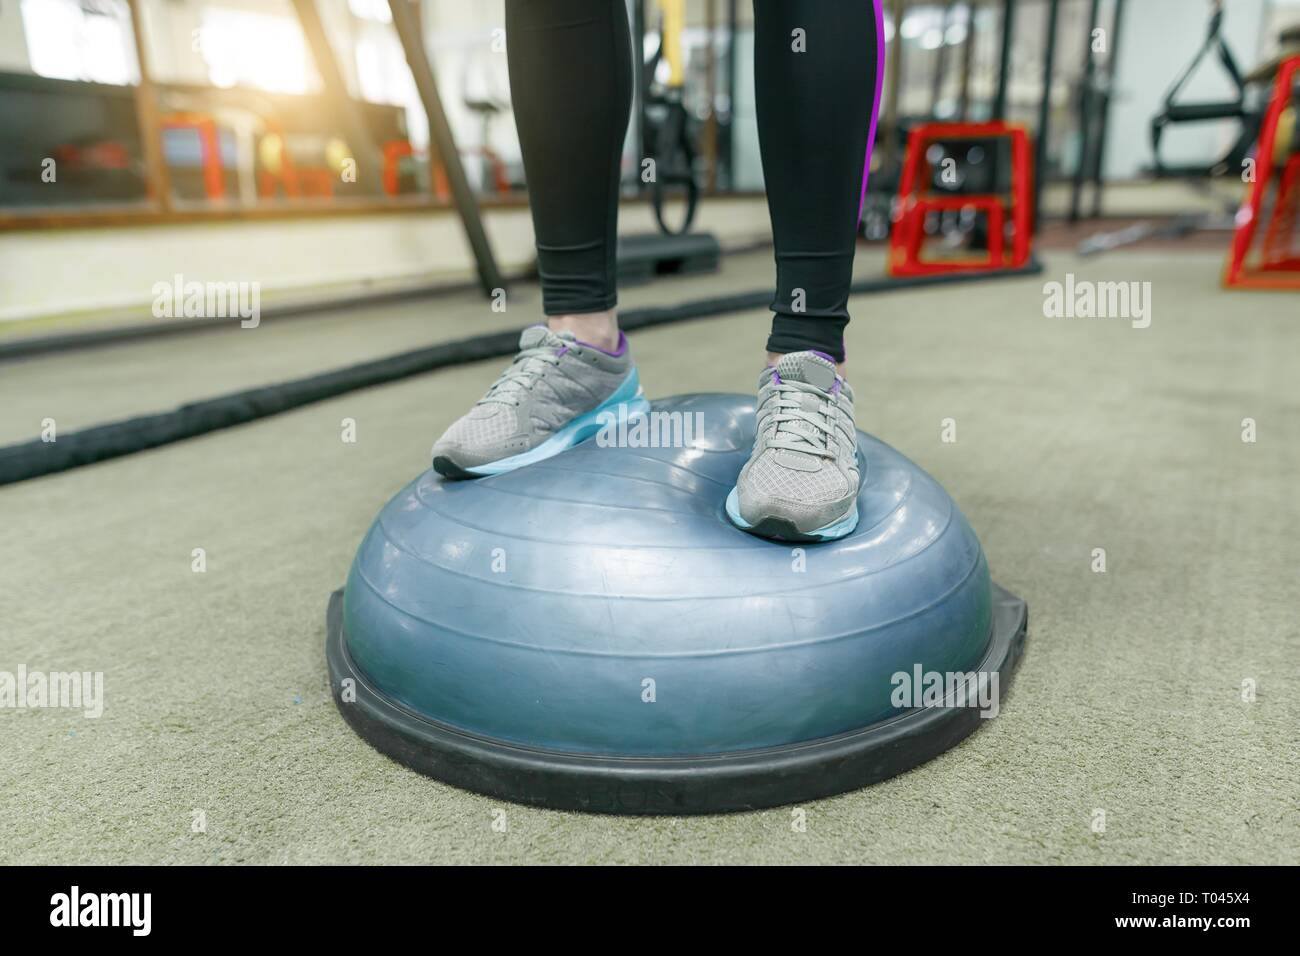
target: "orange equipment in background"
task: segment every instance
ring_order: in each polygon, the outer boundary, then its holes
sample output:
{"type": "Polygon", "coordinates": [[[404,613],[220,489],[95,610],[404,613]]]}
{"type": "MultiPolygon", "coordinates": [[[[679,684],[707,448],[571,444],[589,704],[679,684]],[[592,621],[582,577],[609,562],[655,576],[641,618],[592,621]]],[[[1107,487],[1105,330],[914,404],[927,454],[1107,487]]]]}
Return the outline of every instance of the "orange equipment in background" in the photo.
{"type": "Polygon", "coordinates": [[[165,115],[160,120],[159,125],[162,130],[179,129],[191,129],[197,131],[200,143],[202,173],[206,198],[211,201],[222,200],[225,196],[225,185],[221,159],[218,129],[215,119],[207,114],[195,112],[178,112],[165,115]]]}
{"type": "Polygon", "coordinates": [[[979,123],[927,123],[914,128],[910,133],[896,201],[887,268],[892,276],[916,276],[960,272],[983,272],[1017,268],[1027,265],[1031,251],[1032,181],[1033,172],[1028,140],[1023,126],[1001,122],[979,123]],[[945,193],[931,190],[936,175],[930,147],[962,140],[995,141],[1004,139],[1010,142],[1010,192],[997,192],[992,184],[987,192],[945,193]],[[968,211],[986,216],[987,256],[928,259],[922,257],[927,239],[926,224],[929,214],[968,211]],[[1006,249],[1006,223],[1011,223],[1010,250],[1006,249]]]}
{"type": "Polygon", "coordinates": [[[382,148],[383,162],[382,184],[385,193],[390,196],[397,196],[400,191],[400,165],[403,158],[414,156],[412,144],[406,139],[385,141],[382,148]]]}

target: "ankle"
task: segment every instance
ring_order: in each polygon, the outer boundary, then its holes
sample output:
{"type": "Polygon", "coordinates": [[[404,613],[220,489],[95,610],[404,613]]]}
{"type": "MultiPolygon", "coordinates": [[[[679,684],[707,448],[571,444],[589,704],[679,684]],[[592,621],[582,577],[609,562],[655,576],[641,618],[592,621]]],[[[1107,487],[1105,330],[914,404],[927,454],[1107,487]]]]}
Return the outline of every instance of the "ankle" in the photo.
{"type": "Polygon", "coordinates": [[[554,332],[569,331],[580,341],[608,351],[615,351],[618,347],[620,335],[618,327],[616,313],[612,310],[602,312],[553,316],[547,318],[548,328],[554,332]]]}
{"type": "MultiPolygon", "coordinates": [[[[766,365],[769,367],[775,367],[777,363],[784,353],[769,352],[766,353],[766,365]]],[[[835,366],[837,374],[841,377],[846,377],[846,362],[837,362],[835,366]]]]}

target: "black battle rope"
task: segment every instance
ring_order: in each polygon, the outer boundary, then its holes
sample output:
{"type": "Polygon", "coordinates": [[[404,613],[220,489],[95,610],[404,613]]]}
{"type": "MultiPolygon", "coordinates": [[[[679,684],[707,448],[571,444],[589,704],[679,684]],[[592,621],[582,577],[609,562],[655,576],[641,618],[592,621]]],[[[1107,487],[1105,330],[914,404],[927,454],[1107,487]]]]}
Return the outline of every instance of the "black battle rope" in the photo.
{"type": "MultiPolygon", "coordinates": [[[[510,355],[517,350],[520,329],[468,337],[275,384],[248,389],[182,405],[173,410],[90,427],[58,436],[52,443],[37,439],[0,447],[0,486],[143,451],[260,419],[351,392],[388,383],[451,366],[510,355]]],[[[691,301],[673,306],[633,309],[619,314],[620,327],[628,331],[768,306],[773,296],[770,289],[691,301]]],[[[1035,261],[1024,267],[992,273],[957,273],[934,276],[869,279],[852,284],[851,294],[883,292],[913,287],[1028,275],[1041,272],[1041,264],[1035,261]]]]}

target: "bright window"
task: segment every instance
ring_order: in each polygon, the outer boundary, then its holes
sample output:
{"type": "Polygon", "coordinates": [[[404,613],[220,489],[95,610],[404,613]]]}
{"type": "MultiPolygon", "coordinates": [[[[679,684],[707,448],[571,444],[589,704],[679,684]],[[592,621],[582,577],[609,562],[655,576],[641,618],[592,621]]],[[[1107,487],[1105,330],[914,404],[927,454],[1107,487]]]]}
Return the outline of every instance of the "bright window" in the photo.
{"type": "Polygon", "coordinates": [[[200,31],[200,49],[208,68],[210,82],[217,87],[246,86],[273,92],[302,94],[315,89],[318,81],[309,59],[304,36],[298,23],[293,18],[218,7],[206,7],[202,12],[200,31]]]}
{"type": "Polygon", "coordinates": [[[401,44],[391,27],[384,28],[372,23],[362,23],[355,44],[355,58],[360,98],[369,102],[390,104],[404,107],[407,115],[407,134],[410,141],[418,151],[428,144],[428,127],[419,95],[405,58],[401,44]]]}
{"type": "Polygon", "coordinates": [[[373,21],[385,24],[391,22],[391,14],[387,0],[348,0],[348,6],[353,15],[359,19],[373,21]]]}
{"type": "Polygon", "coordinates": [[[134,83],[138,80],[129,11],[124,0],[21,0],[21,15],[32,71],[38,75],[52,78],[124,85],[134,83]]]}

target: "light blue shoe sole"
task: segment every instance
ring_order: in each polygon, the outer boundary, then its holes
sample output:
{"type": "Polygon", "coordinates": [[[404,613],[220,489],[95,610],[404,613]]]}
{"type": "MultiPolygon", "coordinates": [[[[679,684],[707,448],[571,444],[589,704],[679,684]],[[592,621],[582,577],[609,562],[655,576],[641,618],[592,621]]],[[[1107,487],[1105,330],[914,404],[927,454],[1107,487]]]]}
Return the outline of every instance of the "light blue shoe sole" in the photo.
{"type": "Polygon", "coordinates": [[[741,517],[738,505],[738,487],[733,487],[726,500],[725,510],[732,523],[740,529],[759,536],[775,540],[802,542],[820,542],[836,540],[847,536],[856,529],[859,519],[856,499],[853,506],[845,516],[822,527],[809,532],[799,532],[791,522],[781,519],[766,519],[753,526],[741,517]]]}
{"type": "Polygon", "coordinates": [[[643,395],[637,371],[634,367],[627,377],[613,393],[597,407],[576,417],[541,444],[526,452],[473,467],[462,468],[444,458],[435,459],[434,467],[441,475],[455,477],[484,477],[508,472],[552,457],[586,440],[599,431],[609,419],[605,416],[614,415],[616,421],[620,419],[627,421],[648,413],[651,405],[643,395]]]}

